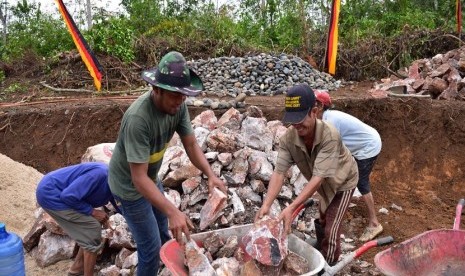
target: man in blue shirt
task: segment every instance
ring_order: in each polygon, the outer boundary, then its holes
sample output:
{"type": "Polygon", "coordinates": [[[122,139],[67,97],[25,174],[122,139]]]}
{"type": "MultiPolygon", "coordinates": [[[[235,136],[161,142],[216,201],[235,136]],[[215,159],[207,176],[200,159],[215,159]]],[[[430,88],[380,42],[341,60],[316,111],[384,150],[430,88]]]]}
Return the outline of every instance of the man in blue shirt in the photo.
{"type": "Polygon", "coordinates": [[[113,197],[108,185],[108,166],[103,163],[89,162],[62,168],[51,172],[45,175],[39,183],[36,192],[37,203],[53,218],[70,237],[76,241],[80,248],[75,260],[68,273],[69,276],[78,275],[93,276],[98,251],[104,246],[101,237],[102,224],[108,221],[108,217],[105,211],[94,209],[106,205],[109,201],[115,206],[113,197]]]}

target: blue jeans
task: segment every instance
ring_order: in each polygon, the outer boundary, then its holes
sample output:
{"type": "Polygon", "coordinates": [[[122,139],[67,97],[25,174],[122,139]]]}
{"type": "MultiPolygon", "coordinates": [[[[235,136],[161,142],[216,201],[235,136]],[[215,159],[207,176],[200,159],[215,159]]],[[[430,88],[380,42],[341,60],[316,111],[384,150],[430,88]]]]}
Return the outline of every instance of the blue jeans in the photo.
{"type": "MultiPolygon", "coordinates": [[[[162,245],[166,242],[171,239],[168,229],[168,218],[149,203],[144,197],[134,201],[127,201],[115,196],[116,201],[121,203],[119,206],[132,234],[137,246],[138,261],[137,270],[137,276],[153,276],[158,274],[160,259],[160,250],[162,245]]],[[[161,181],[158,181],[157,185],[163,195],[163,186],[161,181]]]]}

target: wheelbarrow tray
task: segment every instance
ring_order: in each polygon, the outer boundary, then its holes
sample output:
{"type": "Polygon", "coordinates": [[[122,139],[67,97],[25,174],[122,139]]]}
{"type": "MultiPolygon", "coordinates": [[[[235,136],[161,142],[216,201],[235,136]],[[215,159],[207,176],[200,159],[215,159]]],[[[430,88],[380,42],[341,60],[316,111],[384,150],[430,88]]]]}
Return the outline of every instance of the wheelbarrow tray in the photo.
{"type": "MultiPolygon", "coordinates": [[[[320,252],[310,245],[291,233],[288,237],[288,246],[289,250],[299,255],[308,261],[310,268],[310,272],[304,274],[305,276],[310,275],[315,275],[322,270],[325,264],[324,258],[320,252]]],[[[161,259],[163,262],[173,275],[178,276],[187,276],[188,272],[187,268],[184,264],[184,252],[176,240],[172,239],[164,244],[161,249],[160,254],[161,259]]],[[[248,224],[237,226],[194,234],[190,236],[199,246],[203,246],[203,240],[215,233],[225,240],[229,237],[234,235],[238,237],[239,245],[244,249],[244,245],[241,241],[243,236],[245,236],[253,226],[253,224],[248,224]]],[[[244,259],[246,261],[251,259],[244,250],[245,256],[244,259]]]]}
{"type": "Polygon", "coordinates": [[[447,229],[440,229],[428,231],[407,240],[390,248],[376,254],[374,259],[376,267],[385,275],[394,275],[398,276],[411,275],[420,275],[424,276],[435,275],[465,275],[465,231],[461,230],[447,229]]]}

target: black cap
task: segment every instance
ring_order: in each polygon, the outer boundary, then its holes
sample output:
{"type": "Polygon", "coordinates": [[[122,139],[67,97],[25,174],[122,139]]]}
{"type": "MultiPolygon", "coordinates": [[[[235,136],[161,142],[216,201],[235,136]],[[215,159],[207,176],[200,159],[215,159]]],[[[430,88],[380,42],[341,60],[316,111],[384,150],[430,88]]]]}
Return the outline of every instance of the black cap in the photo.
{"type": "Polygon", "coordinates": [[[285,98],[285,114],[282,120],[284,124],[285,123],[295,124],[303,121],[305,117],[308,113],[310,109],[314,107],[316,101],[314,92],[308,85],[304,84],[293,86],[293,87],[289,89],[285,98]]]}

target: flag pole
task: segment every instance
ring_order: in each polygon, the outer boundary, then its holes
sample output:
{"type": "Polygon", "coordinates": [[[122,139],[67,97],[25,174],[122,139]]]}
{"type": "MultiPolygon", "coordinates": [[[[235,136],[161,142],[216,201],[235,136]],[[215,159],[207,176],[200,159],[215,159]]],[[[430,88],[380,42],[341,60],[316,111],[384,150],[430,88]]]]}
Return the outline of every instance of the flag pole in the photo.
{"type": "Polygon", "coordinates": [[[86,41],[77,27],[75,23],[62,0],[55,0],[58,6],[59,11],[62,16],[66,26],[80,55],[90,74],[94,80],[94,84],[98,92],[101,90],[101,85],[102,73],[103,69],[99,62],[86,41]]]}
{"type": "Polygon", "coordinates": [[[336,67],[336,63],[338,43],[338,22],[340,6],[340,0],[332,0],[330,21],[327,40],[326,61],[328,68],[328,73],[335,76],[336,67]]]}

